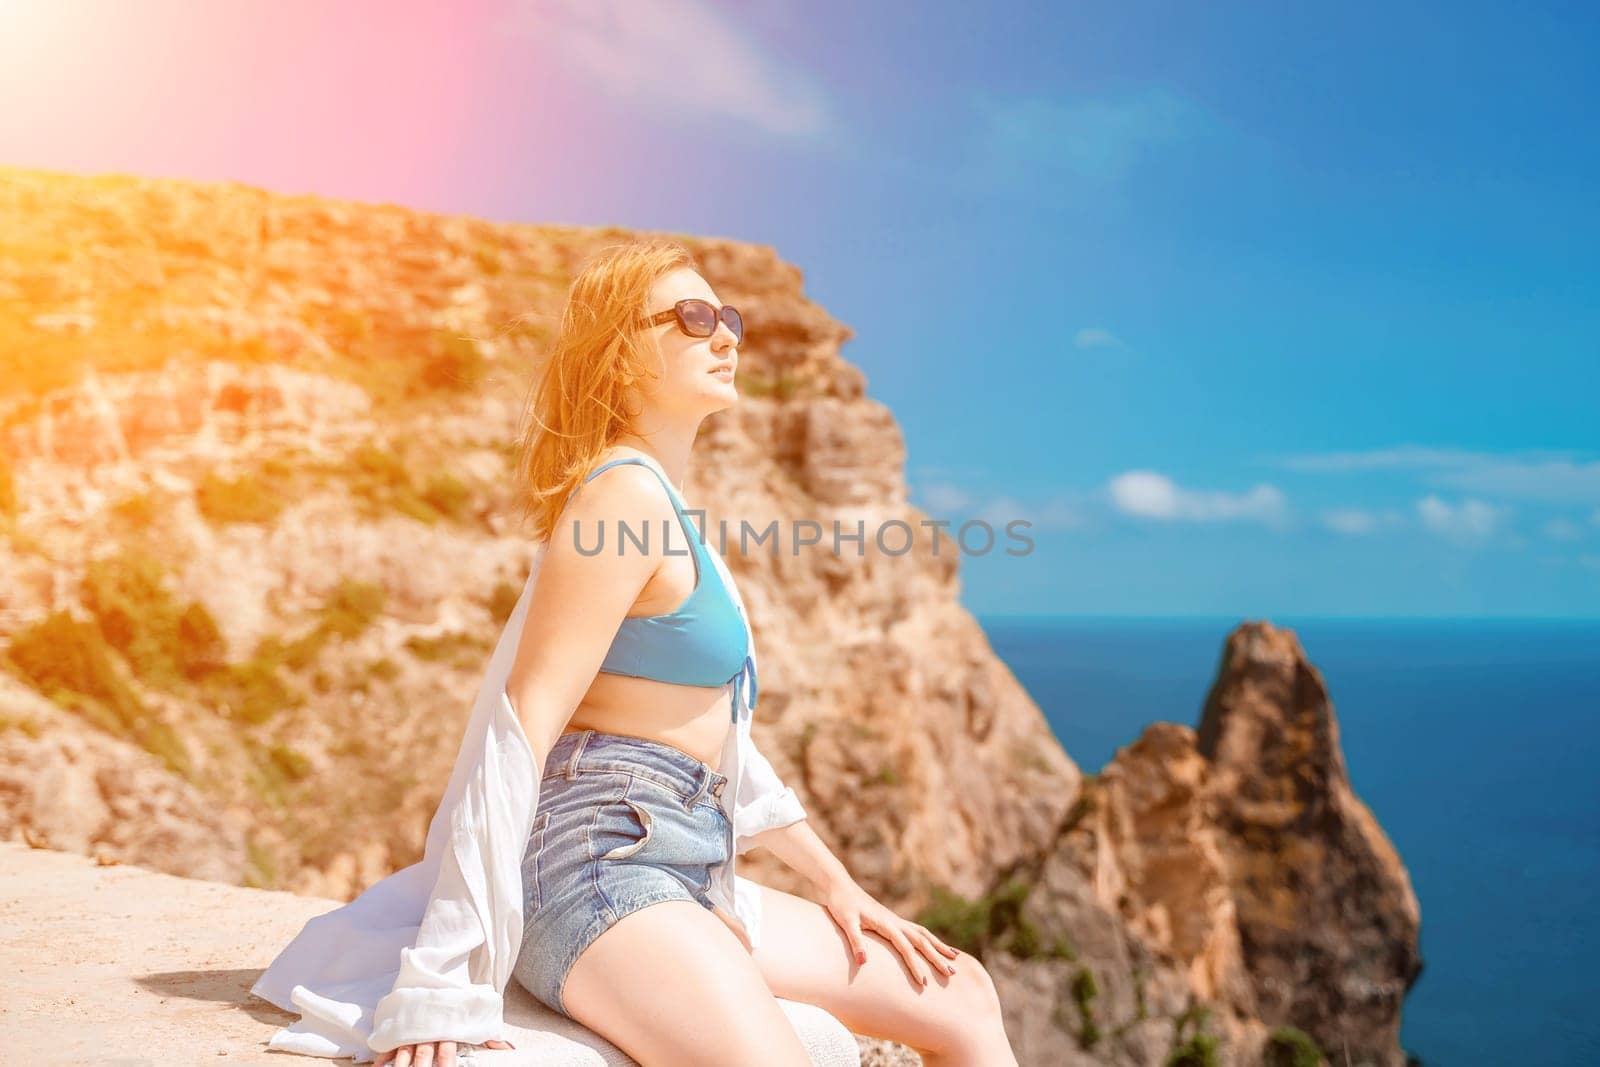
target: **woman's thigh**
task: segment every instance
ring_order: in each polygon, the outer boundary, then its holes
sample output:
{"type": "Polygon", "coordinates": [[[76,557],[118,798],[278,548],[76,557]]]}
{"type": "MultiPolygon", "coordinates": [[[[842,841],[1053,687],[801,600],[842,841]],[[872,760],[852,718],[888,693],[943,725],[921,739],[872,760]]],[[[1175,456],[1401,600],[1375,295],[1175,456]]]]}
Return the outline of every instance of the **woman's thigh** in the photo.
{"type": "Polygon", "coordinates": [[[969,1040],[975,1027],[986,1022],[978,1016],[999,1010],[992,983],[980,961],[965,952],[950,962],[956,973],[948,977],[924,957],[930,984],[921,988],[897,949],[873,930],[863,930],[867,961],[856,965],[844,934],[821,904],[760,884],[763,903],[761,937],[754,959],[774,996],[814,1004],[830,1012],[854,1033],[897,1041],[923,1052],[951,1049],[969,1040]]]}
{"type": "Polygon", "coordinates": [[[570,1015],[648,1067],[707,1065],[782,1067],[811,1067],[809,1056],[751,956],[724,922],[696,901],[666,900],[634,910],[606,929],[579,956],[567,976],[563,999],[570,1015]]]}

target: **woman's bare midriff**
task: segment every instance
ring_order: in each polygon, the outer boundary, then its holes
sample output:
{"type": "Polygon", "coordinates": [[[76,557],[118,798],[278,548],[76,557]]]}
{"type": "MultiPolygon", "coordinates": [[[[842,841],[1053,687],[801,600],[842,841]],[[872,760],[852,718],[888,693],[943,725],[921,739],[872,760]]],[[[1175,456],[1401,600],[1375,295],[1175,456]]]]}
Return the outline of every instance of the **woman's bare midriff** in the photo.
{"type": "Polygon", "coordinates": [[[683,685],[620,674],[599,673],[561,732],[570,733],[586,729],[640,737],[670,745],[715,768],[718,764],[731,721],[730,694],[728,686],[704,687],[683,685]]]}

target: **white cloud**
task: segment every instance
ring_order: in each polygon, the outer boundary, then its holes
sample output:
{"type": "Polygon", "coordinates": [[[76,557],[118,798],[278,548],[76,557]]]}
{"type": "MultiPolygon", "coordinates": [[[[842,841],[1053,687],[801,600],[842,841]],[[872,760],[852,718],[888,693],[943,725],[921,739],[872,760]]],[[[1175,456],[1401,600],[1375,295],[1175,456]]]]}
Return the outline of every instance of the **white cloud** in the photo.
{"type": "Polygon", "coordinates": [[[1468,492],[1559,502],[1600,502],[1600,461],[1591,454],[1546,450],[1526,450],[1502,453],[1433,448],[1407,444],[1384,449],[1306,454],[1274,458],[1274,465],[1295,471],[1343,473],[1372,470],[1411,470],[1423,473],[1427,483],[1468,492]]]}
{"type": "Polygon", "coordinates": [[[998,530],[1003,530],[1008,523],[1016,519],[1027,519],[1022,505],[1013,498],[1003,496],[989,501],[974,514],[973,518],[983,521],[998,530]]]}
{"type": "Polygon", "coordinates": [[[1590,523],[1600,528],[1600,507],[1597,507],[1590,516],[1590,523]]]}
{"type": "Polygon", "coordinates": [[[1280,457],[1272,462],[1286,469],[1313,472],[1342,472],[1373,469],[1416,469],[1463,465],[1481,459],[1481,454],[1460,450],[1429,448],[1413,445],[1403,445],[1384,449],[1315,453],[1280,457]]]}
{"type": "Polygon", "coordinates": [[[699,121],[733,119],[785,136],[813,137],[828,131],[833,124],[824,91],[808,75],[765,50],[714,7],[698,0],[655,0],[641,5],[619,0],[520,0],[507,17],[505,28],[547,47],[547,53],[583,69],[597,88],[666,117],[690,115],[699,121]]]}
{"type": "Polygon", "coordinates": [[[1124,347],[1123,342],[1107,329],[1094,327],[1080,329],[1074,336],[1074,343],[1076,347],[1083,350],[1106,349],[1118,349],[1124,347]]]}
{"type": "Polygon", "coordinates": [[[1584,531],[1578,524],[1566,518],[1557,517],[1549,520],[1545,523],[1543,529],[1546,536],[1554,540],[1567,541],[1575,541],[1582,538],[1584,531]]]}
{"type": "Polygon", "coordinates": [[[1324,512],[1322,518],[1325,525],[1338,532],[1354,536],[1369,534],[1377,528],[1377,518],[1370,512],[1359,509],[1332,509],[1324,512]]]}
{"type": "Polygon", "coordinates": [[[1109,482],[1108,491],[1114,506],[1127,515],[1164,521],[1206,522],[1240,520],[1281,524],[1287,517],[1286,500],[1282,492],[1270,484],[1262,483],[1243,493],[1182,488],[1166,476],[1154,471],[1134,470],[1116,476],[1109,482]]]}
{"type": "Polygon", "coordinates": [[[954,527],[966,521],[979,520],[986,522],[1001,533],[1009,522],[1020,519],[1030,522],[1032,529],[1062,530],[1082,528],[1088,524],[1087,516],[1070,495],[1062,492],[1040,501],[1025,502],[1008,495],[984,498],[965,488],[949,482],[930,482],[915,493],[918,505],[928,512],[931,519],[943,519],[951,521],[954,527]]]}
{"type": "Polygon", "coordinates": [[[1567,460],[1524,461],[1495,459],[1472,465],[1442,476],[1439,480],[1444,484],[1465,490],[1556,502],[1600,500],[1600,461],[1582,462],[1567,460]]]}
{"type": "Polygon", "coordinates": [[[1079,508],[1070,502],[1056,498],[1047,501],[1037,512],[1035,520],[1037,526],[1047,529],[1078,529],[1087,526],[1087,518],[1079,508]]]}
{"type": "Polygon", "coordinates": [[[1600,571],[1600,554],[1582,554],[1578,559],[1579,564],[1593,570],[1600,571]]]}
{"type": "Polygon", "coordinates": [[[1453,506],[1432,493],[1417,502],[1417,513],[1426,527],[1452,540],[1463,542],[1483,541],[1492,535],[1508,514],[1508,510],[1471,497],[1453,506]]]}
{"type": "Polygon", "coordinates": [[[956,511],[966,508],[971,503],[971,496],[962,488],[946,483],[934,483],[921,488],[917,494],[926,505],[926,509],[936,513],[956,511]]]}
{"type": "Polygon", "coordinates": [[[1067,530],[1081,528],[1087,524],[1084,515],[1069,501],[1056,497],[1037,503],[1023,503],[1007,495],[989,501],[976,511],[973,517],[986,522],[998,532],[1003,532],[1009,523],[1016,520],[1028,521],[1030,530],[1067,530]]]}
{"type": "Polygon", "coordinates": [[[1320,517],[1322,524],[1333,531],[1349,536],[1366,536],[1384,528],[1402,527],[1408,523],[1407,517],[1395,509],[1387,508],[1380,511],[1361,508],[1331,508],[1323,511],[1320,517]]]}

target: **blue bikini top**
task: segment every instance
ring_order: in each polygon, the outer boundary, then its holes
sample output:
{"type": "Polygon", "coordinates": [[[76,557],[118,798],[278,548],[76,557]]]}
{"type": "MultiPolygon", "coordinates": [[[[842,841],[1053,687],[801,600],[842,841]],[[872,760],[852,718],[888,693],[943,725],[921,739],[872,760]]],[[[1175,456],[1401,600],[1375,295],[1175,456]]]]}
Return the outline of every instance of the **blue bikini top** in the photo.
{"type": "Polygon", "coordinates": [[[603,672],[649,678],[670,683],[708,687],[721,686],[738,677],[749,664],[748,631],[733,595],[727,588],[704,543],[698,536],[669,480],[653,465],[640,457],[625,456],[603,463],[584,479],[585,483],[607,468],[622,463],[636,463],[650,468],[664,485],[687,537],[696,572],[695,586],[681,606],[669,614],[624,618],[599,670],[603,672]]]}

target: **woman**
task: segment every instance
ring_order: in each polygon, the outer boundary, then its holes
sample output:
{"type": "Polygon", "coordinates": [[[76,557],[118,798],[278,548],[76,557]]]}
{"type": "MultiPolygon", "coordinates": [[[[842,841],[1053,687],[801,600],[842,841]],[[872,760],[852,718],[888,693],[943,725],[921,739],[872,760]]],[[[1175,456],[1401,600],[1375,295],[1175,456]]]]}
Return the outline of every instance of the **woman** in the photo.
{"type": "Polygon", "coordinates": [[[606,249],[575,278],[550,357],[532,399],[521,467],[541,552],[494,657],[422,864],[404,888],[388,893],[387,923],[355,912],[324,930],[293,968],[281,957],[255,991],[280,1004],[295,978],[321,981],[334,995],[296,984],[294,1004],[325,1027],[355,1018],[382,1066],[453,1065],[457,1043],[492,1041],[507,971],[535,997],[611,1041],[642,1064],[810,1065],[776,997],[819,1005],[857,1033],[894,1039],[919,1050],[927,1064],[1015,1065],[992,983],[979,962],[884,906],[858,886],[806,821],[803,807],[749,740],[749,716],[758,689],[748,620],[732,576],[686,513],[680,490],[700,422],[737,401],[734,380],[743,328],[677,243],[649,240],[606,249]],[[338,940],[379,958],[386,945],[371,932],[404,914],[416,932],[367,1028],[363,1006],[377,979],[352,982],[320,946],[338,940]],[[734,858],[759,844],[812,882],[821,904],[734,876],[734,858]],[[522,915],[515,943],[490,902],[509,835],[521,842],[522,915]],[[415,886],[431,886],[426,906],[415,886]]]}

